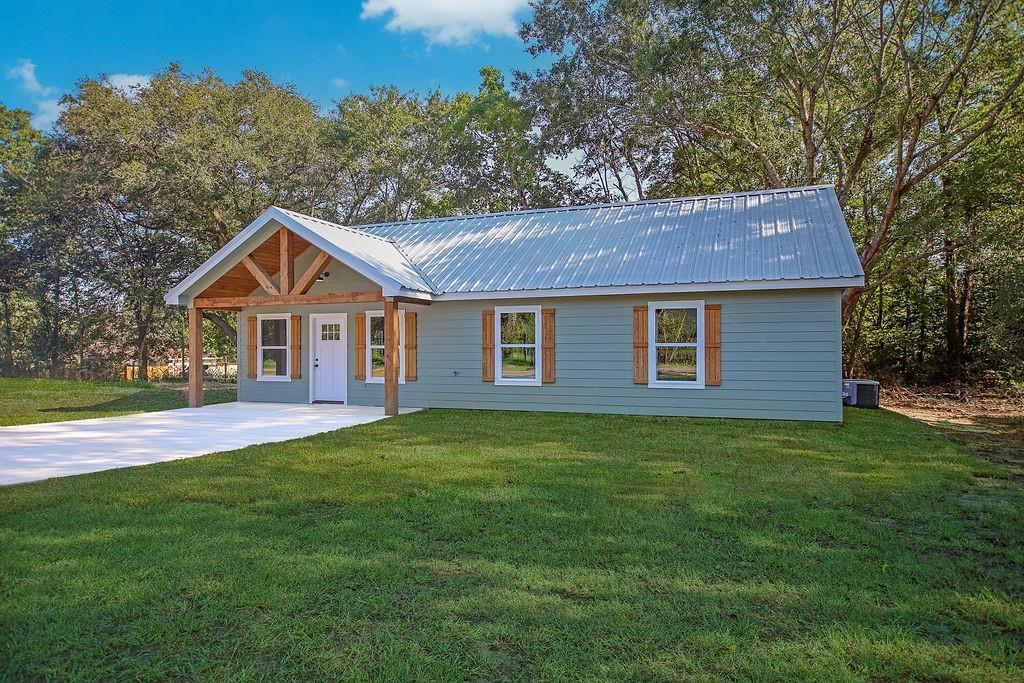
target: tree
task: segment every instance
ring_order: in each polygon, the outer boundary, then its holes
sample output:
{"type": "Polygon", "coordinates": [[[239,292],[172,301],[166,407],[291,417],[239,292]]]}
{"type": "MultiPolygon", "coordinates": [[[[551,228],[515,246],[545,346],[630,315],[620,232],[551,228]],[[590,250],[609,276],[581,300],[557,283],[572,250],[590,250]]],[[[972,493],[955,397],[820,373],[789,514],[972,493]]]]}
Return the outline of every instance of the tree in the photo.
{"type": "Polygon", "coordinates": [[[564,202],[569,190],[569,180],[547,166],[543,155],[531,137],[533,118],[520,101],[509,93],[500,70],[485,66],[480,72],[483,81],[476,96],[463,93],[454,98],[444,131],[447,182],[451,185],[452,205],[460,213],[485,213],[555,206],[564,202]]]}
{"type": "Polygon", "coordinates": [[[32,188],[30,180],[38,148],[43,142],[43,136],[30,125],[30,113],[24,110],[10,109],[0,104],[0,313],[3,325],[3,355],[0,364],[0,374],[10,376],[15,373],[15,311],[19,304],[19,292],[23,290],[29,279],[29,272],[19,237],[17,226],[24,213],[32,188]]]}
{"type": "Polygon", "coordinates": [[[618,180],[617,168],[647,141],[662,149],[669,142],[671,163],[661,173],[638,166],[634,175],[638,188],[660,177],[659,192],[702,183],[709,168],[725,190],[741,183],[775,187],[832,182],[847,213],[869,281],[866,288],[851,288],[843,294],[843,321],[849,323],[861,295],[927,257],[913,212],[923,204],[913,196],[923,186],[936,183],[942,171],[1019,110],[1024,69],[1020,3],[1016,0],[950,4],[931,0],[762,0],[752,3],[681,3],[657,0],[580,3],[567,0],[535,5],[534,19],[521,32],[533,53],[554,55],[551,68],[520,80],[550,129],[545,135],[561,153],[574,146],[591,162],[576,166],[581,176],[609,166],[618,180]],[[585,114],[586,122],[561,111],[571,105],[585,114]],[[751,169],[757,169],[757,183],[750,183],[751,169]]]}
{"type": "Polygon", "coordinates": [[[402,93],[395,87],[371,88],[370,95],[352,95],[339,102],[333,119],[329,122],[326,135],[332,180],[332,200],[326,218],[345,224],[406,220],[418,216],[423,206],[442,206],[446,188],[442,174],[444,151],[442,128],[449,103],[436,92],[424,99],[413,93],[402,93]]]}

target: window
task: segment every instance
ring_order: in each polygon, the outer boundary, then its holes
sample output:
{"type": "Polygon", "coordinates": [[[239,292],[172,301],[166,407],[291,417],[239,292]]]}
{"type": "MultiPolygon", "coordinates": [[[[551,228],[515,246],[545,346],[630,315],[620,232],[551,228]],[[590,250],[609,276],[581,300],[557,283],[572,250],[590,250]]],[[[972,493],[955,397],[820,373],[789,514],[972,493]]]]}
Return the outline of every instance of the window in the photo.
{"type": "Polygon", "coordinates": [[[540,347],[541,335],[541,306],[528,306],[526,307],[495,307],[495,384],[506,384],[540,385],[542,376],[540,347]]]}
{"type": "Polygon", "coordinates": [[[649,386],[681,388],[704,388],[704,301],[684,301],[680,302],[650,302],[648,313],[649,360],[649,386]]]}
{"type": "Polygon", "coordinates": [[[321,333],[321,340],[326,341],[337,341],[341,340],[341,323],[323,323],[320,325],[321,333]]]}
{"type": "MultiPolygon", "coordinates": [[[[366,383],[383,383],[385,374],[384,327],[384,312],[380,310],[366,312],[366,349],[367,357],[366,364],[368,369],[366,383]]],[[[399,310],[399,383],[405,383],[405,310],[399,310]]]]}
{"type": "Polygon", "coordinates": [[[290,317],[287,313],[258,315],[258,339],[257,356],[259,363],[257,381],[290,381],[290,350],[288,344],[290,333],[290,317]]]}

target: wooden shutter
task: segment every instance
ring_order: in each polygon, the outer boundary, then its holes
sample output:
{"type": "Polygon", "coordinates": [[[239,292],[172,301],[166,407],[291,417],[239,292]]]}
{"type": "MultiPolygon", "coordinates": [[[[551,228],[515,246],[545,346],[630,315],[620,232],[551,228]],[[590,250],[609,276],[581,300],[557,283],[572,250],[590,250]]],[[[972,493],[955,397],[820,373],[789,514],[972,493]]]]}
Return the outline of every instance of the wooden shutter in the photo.
{"type": "Polygon", "coordinates": [[[365,380],[366,376],[366,316],[364,312],[355,313],[355,364],[354,362],[355,373],[354,378],[358,380],[365,380]]]}
{"type": "Polygon", "coordinates": [[[633,380],[635,384],[648,384],[649,380],[648,367],[648,305],[643,305],[633,306],[633,380]]]}
{"type": "Polygon", "coordinates": [[[484,310],[482,313],[482,381],[487,382],[493,382],[495,375],[495,362],[494,315],[494,310],[484,310]]]}
{"type": "Polygon", "coordinates": [[[301,315],[291,315],[291,379],[301,379],[301,315]]]}
{"type": "Polygon", "coordinates": [[[404,313],[405,325],[405,382],[416,381],[417,377],[417,313],[407,311],[404,313]]]}
{"type": "Polygon", "coordinates": [[[555,309],[551,308],[542,308],[541,340],[542,354],[542,383],[555,383],[555,309]]]}
{"type": "Polygon", "coordinates": [[[255,315],[252,315],[247,318],[247,333],[246,337],[247,345],[247,377],[250,379],[255,379],[257,375],[257,319],[255,315]]]}
{"type": "Polygon", "coordinates": [[[704,334],[705,350],[705,386],[721,386],[721,306],[717,304],[705,304],[704,334]]]}

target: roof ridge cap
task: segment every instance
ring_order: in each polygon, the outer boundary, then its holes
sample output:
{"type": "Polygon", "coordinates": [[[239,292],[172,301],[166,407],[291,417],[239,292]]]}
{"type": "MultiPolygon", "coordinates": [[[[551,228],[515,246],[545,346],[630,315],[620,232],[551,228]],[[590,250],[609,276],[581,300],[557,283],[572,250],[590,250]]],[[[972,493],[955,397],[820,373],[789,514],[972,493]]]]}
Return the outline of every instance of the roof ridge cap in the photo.
{"type": "Polygon", "coordinates": [[[392,238],[384,237],[362,230],[358,228],[328,221],[317,217],[283,208],[284,207],[273,206],[275,208],[293,216],[298,216],[335,228],[355,233],[397,246],[397,242],[392,238]]]}
{"type": "Polygon", "coordinates": [[[377,236],[365,229],[386,226],[407,225],[448,221],[458,221],[485,218],[574,211],[609,208],[624,208],[628,207],[694,201],[719,198],[780,194],[797,191],[831,189],[835,190],[834,184],[816,184],[818,185],[795,186],[746,191],[717,193],[680,197],[673,197],[626,201],[527,209],[499,212],[450,216],[439,216],[420,219],[408,219],[400,221],[384,221],[364,224],[357,226],[339,226],[377,236]]]}

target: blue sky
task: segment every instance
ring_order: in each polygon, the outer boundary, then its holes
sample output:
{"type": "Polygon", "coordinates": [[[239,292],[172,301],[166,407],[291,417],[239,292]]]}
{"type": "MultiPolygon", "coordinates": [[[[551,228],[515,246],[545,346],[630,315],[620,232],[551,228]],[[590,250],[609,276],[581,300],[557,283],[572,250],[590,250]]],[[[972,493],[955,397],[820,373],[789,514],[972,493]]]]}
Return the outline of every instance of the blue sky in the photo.
{"type": "Polygon", "coordinates": [[[190,74],[210,66],[220,76],[234,81],[245,68],[262,71],[278,82],[294,83],[304,94],[323,107],[352,92],[364,92],[372,84],[394,84],[404,89],[456,91],[477,89],[479,67],[495,65],[508,74],[514,69],[531,70],[540,65],[530,58],[514,31],[530,15],[526,0],[361,0],[301,3],[259,0],[244,2],[114,2],[98,0],[83,2],[29,2],[12,3],[5,11],[4,39],[0,43],[0,103],[33,111],[35,124],[47,129],[58,114],[61,94],[73,91],[79,78],[108,75],[114,83],[135,84],[175,60],[190,74]]]}

